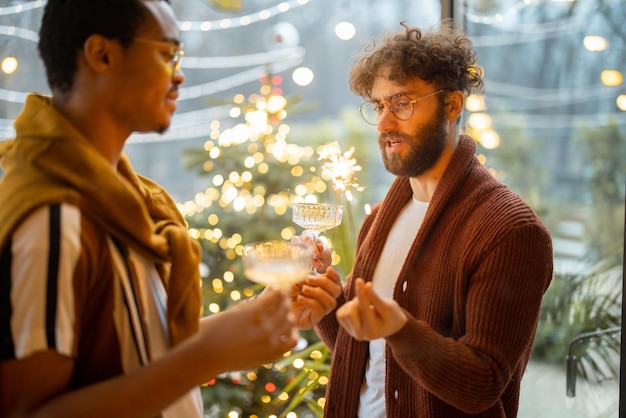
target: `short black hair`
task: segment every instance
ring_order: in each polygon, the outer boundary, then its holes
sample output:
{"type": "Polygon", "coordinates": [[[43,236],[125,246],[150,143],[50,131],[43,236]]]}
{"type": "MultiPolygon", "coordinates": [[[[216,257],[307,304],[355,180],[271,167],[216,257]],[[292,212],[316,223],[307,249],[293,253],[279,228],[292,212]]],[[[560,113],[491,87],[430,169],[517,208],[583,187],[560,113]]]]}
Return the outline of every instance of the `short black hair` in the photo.
{"type": "MultiPolygon", "coordinates": [[[[149,0],[48,0],[45,7],[39,34],[38,50],[46,70],[48,84],[54,90],[65,92],[71,90],[75,73],[77,69],[77,54],[89,36],[98,34],[110,39],[116,39],[125,47],[130,45],[138,30],[148,16],[144,2],[149,0]]],[[[160,0],[165,2],[169,4],[169,0],[160,0]]]]}

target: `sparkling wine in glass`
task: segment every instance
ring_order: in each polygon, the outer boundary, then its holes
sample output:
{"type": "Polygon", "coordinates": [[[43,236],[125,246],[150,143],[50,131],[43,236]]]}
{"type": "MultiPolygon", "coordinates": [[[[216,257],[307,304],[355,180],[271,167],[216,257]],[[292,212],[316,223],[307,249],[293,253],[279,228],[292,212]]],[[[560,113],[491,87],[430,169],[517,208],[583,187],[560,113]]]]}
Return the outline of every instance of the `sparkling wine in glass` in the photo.
{"type": "Polygon", "coordinates": [[[309,247],[299,246],[288,241],[276,240],[270,240],[248,244],[244,246],[242,257],[244,269],[244,275],[251,281],[275,288],[285,289],[291,284],[304,280],[309,274],[313,253],[313,249],[309,247]]]}
{"type": "MultiPolygon", "coordinates": [[[[343,208],[341,205],[328,203],[293,203],[292,210],[292,219],[294,223],[302,227],[311,234],[316,243],[320,234],[341,224],[343,208]]],[[[311,269],[311,273],[318,273],[313,265],[311,269]]]]}

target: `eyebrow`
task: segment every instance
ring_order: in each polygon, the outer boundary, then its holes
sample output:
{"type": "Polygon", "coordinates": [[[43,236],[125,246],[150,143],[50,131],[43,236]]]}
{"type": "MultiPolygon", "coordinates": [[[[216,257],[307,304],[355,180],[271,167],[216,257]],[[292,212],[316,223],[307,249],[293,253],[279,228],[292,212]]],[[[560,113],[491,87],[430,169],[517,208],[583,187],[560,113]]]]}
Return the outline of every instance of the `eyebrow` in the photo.
{"type": "MultiPolygon", "coordinates": [[[[161,37],[153,40],[160,42],[169,43],[178,47],[182,44],[181,40],[178,38],[165,35],[161,37]]],[[[140,38],[149,39],[149,38],[141,36],[139,36],[140,38]]]]}
{"type": "Polygon", "coordinates": [[[395,97],[402,95],[410,96],[416,94],[414,93],[416,92],[403,90],[403,91],[398,92],[386,97],[382,98],[376,98],[370,97],[370,101],[373,102],[389,101],[395,97]]]}
{"type": "Polygon", "coordinates": [[[162,42],[164,42],[169,43],[178,48],[181,44],[181,42],[179,39],[168,37],[164,37],[159,40],[162,42]]]}
{"type": "Polygon", "coordinates": [[[166,42],[169,42],[177,46],[180,46],[182,43],[180,39],[179,38],[165,37],[162,39],[166,42]]]}

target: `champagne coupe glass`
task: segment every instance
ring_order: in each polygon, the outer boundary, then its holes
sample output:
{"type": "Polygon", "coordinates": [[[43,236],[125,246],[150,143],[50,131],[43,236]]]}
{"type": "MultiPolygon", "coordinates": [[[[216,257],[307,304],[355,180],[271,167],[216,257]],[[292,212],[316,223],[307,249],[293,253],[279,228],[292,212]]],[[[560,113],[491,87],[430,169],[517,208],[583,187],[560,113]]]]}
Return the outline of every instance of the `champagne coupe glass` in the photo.
{"type": "MultiPolygon", "coordinates": [[[[293,203],[292,210],[292,218],[293,222],[302,227],[311,234],[315,242],[317,242],[320,234],[341,224],[343,208],[341,205],[328,203],[293,203]]],[[[313,265],[311,267],[311,273],[319,274],[313,265]]]]}
{"type": "Polygon", "coordinates": [[[313,253],[313,249],[309,247],[296,245],[288,241],[278,240],[267,240],[244,245],[242,260],[244,268],[244,275],[251,281],[282,290],[286,290],[289,285],[304,280],[309,274],[313,253]]]}

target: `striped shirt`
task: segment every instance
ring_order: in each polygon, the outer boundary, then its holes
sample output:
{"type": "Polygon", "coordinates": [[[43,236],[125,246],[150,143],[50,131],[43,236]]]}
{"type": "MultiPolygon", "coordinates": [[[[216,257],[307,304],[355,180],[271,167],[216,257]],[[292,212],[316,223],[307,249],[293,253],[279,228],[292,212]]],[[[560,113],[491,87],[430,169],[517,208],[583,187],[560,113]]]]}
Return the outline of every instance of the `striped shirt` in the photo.
{"type": "MultiPolygon", "coordinates": [[[[0,354],[0,360],[25,358],[37,352],[50,349],[75,360],[75,370],[71,385],[77,388],[105,380],[140,367],[165,354],[169,347],[166,317],[167,296],[154,264],[132,250],[118,243],[72,205],[62,204],[41,207],[28,216],[17,228],[0,255],[0,354]]],[[[202,417],[202,405],[197,388],[163,413],[163,417],[171,416],[202,417]]]]}

